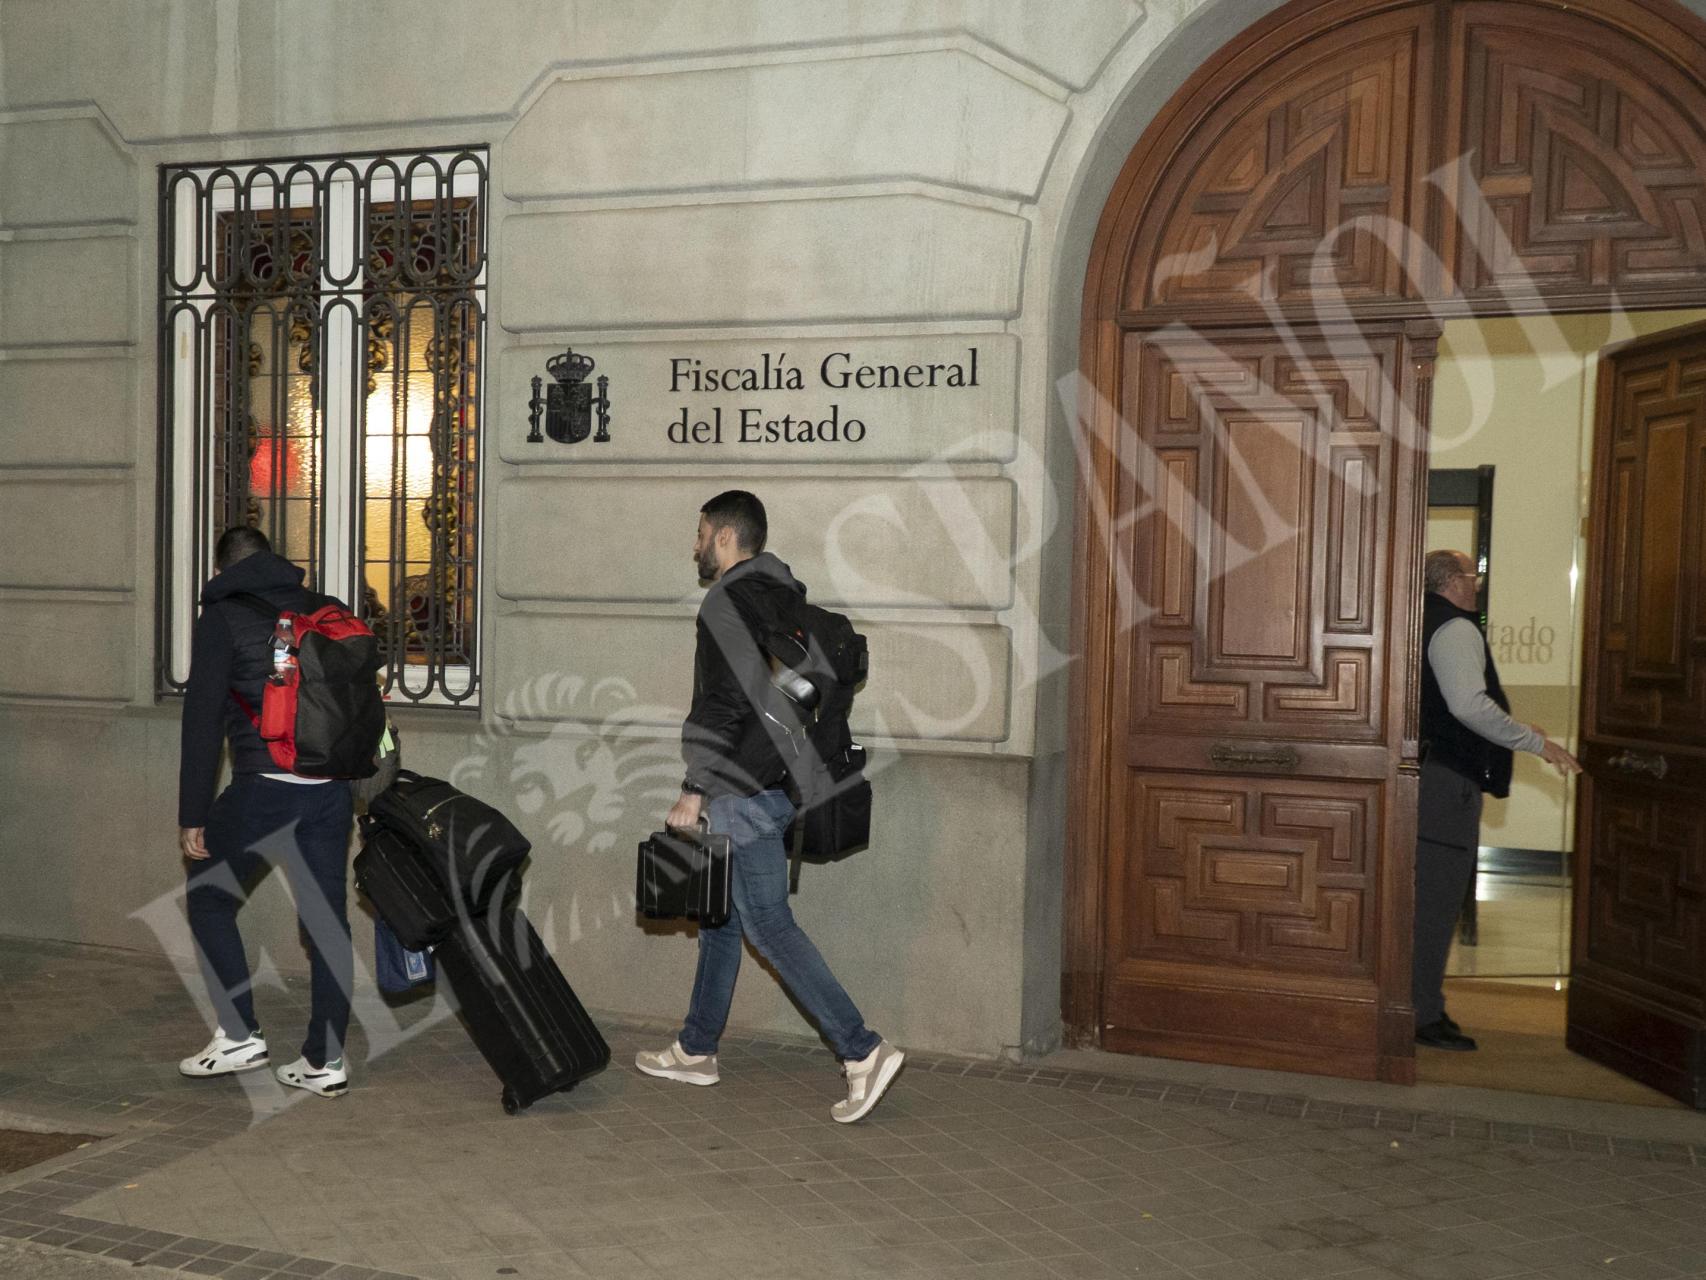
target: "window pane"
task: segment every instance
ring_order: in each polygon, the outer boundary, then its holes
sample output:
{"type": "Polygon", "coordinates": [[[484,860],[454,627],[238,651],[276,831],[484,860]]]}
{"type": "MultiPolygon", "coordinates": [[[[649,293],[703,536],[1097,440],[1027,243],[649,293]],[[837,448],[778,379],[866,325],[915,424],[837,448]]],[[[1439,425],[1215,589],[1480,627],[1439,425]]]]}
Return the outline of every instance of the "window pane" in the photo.
{"type": "Polygon", "coordinates": [[[447,245],[469,253],[478,242],[465,228],[478,211],[472,201],[462,199],[448,209],[426,202],[374,205],[369,222],[369,262],[374,278],[400,286],[371,298],[364,312],[366,373],[362,459],[364,585],[371,594],[366,605],[397,668],[426,667],[439,670],[473,663],[477,599],[476,566],[478,385],[475,374],[481,318],[477,298],[458,284],[469,263],[456,260],[447,245]]]}
{"type": "Polygon", "coordinates": [[[167,455],[160,535],[171,590],[162,594],[158,667],[162,692],[182,688],[184,645],[218,532],[234,524],[259,526],[280,552],[304,567],[311,587],[351,596],[386,643],[391,685],[409,696],[457,702],[477,697],[479,356],[484,323],[486,166],[483,150],[222,165],[162,166],[160,187],[162,240],[160,423],[167,455]]]}

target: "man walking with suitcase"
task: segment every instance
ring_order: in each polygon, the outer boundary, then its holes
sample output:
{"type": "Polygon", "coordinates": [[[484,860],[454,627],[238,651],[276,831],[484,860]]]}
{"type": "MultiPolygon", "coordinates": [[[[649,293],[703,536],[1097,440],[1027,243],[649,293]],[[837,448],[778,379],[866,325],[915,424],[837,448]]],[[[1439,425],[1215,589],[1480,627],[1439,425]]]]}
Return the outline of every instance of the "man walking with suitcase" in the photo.
{"type": "Polygon", "coordinates": [[[262,707],[264,682],[274,671],[276,613],[308,610],[329,601],[303,588],[304,570],[274,553],[265,535],[250,527],[228,529],[215,547],[216,574],[205,587],[192,640],[191,667],[182,714],[179,815],[181,852],[187,860],[189,924],[219,1024],[206,1048],[178,1064],[183,1075],[210,1078],[269,1066],[269,1052],[254,1010],[249,971],[235,915],[270,864],[282,863],[290,882],[311,961],[311,1016],[301,1055],[274,1073],[283,1084],[331,1098],[347,1092],[348,1076],[342,1057],[350,1010],[353,958],[346,906],[346,854],[352,820],[351,786],[345,780],[308,778],[280,770],[237,698],[254,710],[262,707]],[[229,786],[214,800],[221,749],[229,736],[234,776],[229,786]]]}
{"type": "Polygon", "coordinates": [[[697,617],[693,703],[683,728],[683,755],[687,768],[680,796],[665,819],[669,828],[688,831],[707,818],[711,830],[731,836],[732,911],[726,924],[700,928],[698,967],[685,1023],[676,1041],[665,1049],[638,1053],[635,1066],[646,1074],[696,1085],[718,1083],[717,1047],[728,1016],[741,959],[743,933],[776,970],[788,990],[843,1060],[849,1096],[831,1107],[836,1122],[856,1122],[874,1109],[902,1066],[905,1054],[865,1026],[862,1016],[790,911],[784,835],[795,813],[785,788],[786,768],[763,713],[770,685],[770,668],[743,616],[762,615],[765,593],[806,591],[778,558],[764,551],[768,523],[762,503],[753,494],[738,490],[722,493],[702,507],[693,554],[701,579],[712,582],[697,617]]]}

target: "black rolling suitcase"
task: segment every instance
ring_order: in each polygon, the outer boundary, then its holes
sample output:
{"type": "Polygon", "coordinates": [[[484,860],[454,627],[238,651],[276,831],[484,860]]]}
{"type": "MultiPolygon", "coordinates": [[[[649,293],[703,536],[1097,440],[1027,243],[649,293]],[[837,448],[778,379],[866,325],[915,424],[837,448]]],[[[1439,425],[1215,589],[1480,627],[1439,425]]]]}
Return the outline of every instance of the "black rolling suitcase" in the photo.
{"type": "Polygon", "coordinates": [[[713,928],[727,922],[731,913],[731,840],[727,834],[711,834],[703,822],[696,831],[684,834],[669,830],[656,832],[638,846],[636,900],[642,914],[650,918],[687,918],[713,928]]]}
{"type": "Polygon", "coordinates": [[[551,1093],[566,1090],[609,1065],[610,1049],[523,912],[507,902],[492,910],[462,921],[434,953],[476,1046],[503,1083],[502,1106],[511,1115],[551,1093]]]}
{"type": "Polygon", "coordinates": [[[408,838],[365,817],[362,821],[363,846],[353,863],[356,884],[408,950],[422,951],[442,941],[455,926],[458,910],[450,894],[432,873],[421,854],[408,838]]]}

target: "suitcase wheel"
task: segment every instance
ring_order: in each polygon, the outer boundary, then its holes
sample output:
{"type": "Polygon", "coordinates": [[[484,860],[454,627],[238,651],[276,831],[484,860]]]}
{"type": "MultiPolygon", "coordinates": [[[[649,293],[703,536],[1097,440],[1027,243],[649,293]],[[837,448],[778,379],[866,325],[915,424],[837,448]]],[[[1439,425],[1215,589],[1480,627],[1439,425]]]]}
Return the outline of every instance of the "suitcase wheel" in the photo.
{"type": "Polygon", "coordinates": [[[501,1104],[504,1111],[507,1115],[514,1115],[519,1113],[523,1108],[513,1091],[507,1087],[503,1091],[501,1097],[501,1104]]]}

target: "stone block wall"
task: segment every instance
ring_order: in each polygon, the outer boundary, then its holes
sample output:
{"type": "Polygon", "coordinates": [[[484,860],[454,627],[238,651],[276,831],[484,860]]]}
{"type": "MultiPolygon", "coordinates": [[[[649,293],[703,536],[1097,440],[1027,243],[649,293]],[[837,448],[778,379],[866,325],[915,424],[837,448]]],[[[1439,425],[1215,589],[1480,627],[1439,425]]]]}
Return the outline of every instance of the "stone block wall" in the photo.
{"type": "MultiPolygon", "coordinates": [[[[671,1016],[683,1008],[694,962],[688,934],[637,923],[631,908],[633,843],[657,825],[679,778],[675,736],[689,693],[695,589],[689,554],[698,505],[723,488],[753,488],[771,508],[773,546],[824,603],[850,611],[872,640],[873,676],[854,721],[874,755],[878,806],[872,849],[837,867],[810,870],[797,910],[874,1024],[904,1043],[981,1054],[1049,1043],[1058,1030],[1060,843],[1074,456],[1058,381],[1076,358],[1077,297],[1101,196],[1155,103],[1128,104],[1148,80],[1182,78],[1168,51],[1209,49],[1250,17],[1237,4],[879,0],[855,6],[740,0],[706,4],[420,3],[14,0],[0,9],[0,751],[0,931],[186,953],[187,936],[157,909],[179,882],[175,843],[176,704],[155,699],[157,165],[483,143],[491,152],[483,503],[483,694],[479,711],[400,712],[412,766],[455,778],[513,814],[537,844],[527,903],[593,1007],[671,1016]],[[571,344],[612,380],[611,443],[529,444],[526,401],[546,359],[571,344]],[[905,387],[858,370],[918,367],[905,387]]],[[[249,910],[246,936],[279,969],[302,967],[287,901],[275,884],[249,910]]],[[[742,1025],[799,1029],[797,1014],[755,965],[736,1002],[742,1025]]]]}

